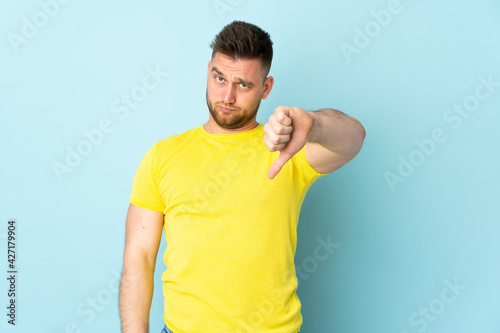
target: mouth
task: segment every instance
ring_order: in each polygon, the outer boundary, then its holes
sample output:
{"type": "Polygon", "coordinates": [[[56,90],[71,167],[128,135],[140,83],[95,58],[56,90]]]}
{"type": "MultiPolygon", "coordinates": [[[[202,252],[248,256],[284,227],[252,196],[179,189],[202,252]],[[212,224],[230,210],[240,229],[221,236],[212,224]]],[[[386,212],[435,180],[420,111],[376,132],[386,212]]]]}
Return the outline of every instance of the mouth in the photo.
{"type": "Polygon", "coordinates": [[[237,109],[235,109],[224,107],[219,105],[218,108],[225,113],[229,113],[237,111],[237,109]]]}

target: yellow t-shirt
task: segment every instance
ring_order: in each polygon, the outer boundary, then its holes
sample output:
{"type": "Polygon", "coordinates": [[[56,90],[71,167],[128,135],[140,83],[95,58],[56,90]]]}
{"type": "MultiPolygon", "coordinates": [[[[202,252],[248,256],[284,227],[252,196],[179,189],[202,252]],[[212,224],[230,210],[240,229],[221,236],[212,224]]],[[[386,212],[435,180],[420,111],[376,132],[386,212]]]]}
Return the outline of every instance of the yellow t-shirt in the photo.
{"type": "Polygon", "coordinates": [[[167,267],[162,276],[164,298],[164,321],[174,333],[248,333],[252,332],[281,333],[298,332],[302,323],[301,304],[296,294],[298,284],[294,265],[297,223],[303,199],[310,185],[322,175],[314,170],[306,161],[304,148],[288,161],[273,181],[267,178],[268,170],[280,152],[269,152],[263,141],[263,124],[255,128],[245,132],[233,134],[209,134],[202,126],[157,142],[147,151],[135,175],[130,202],[135,205],[165,214],[164,228],[167,247],[163,257],[167,267]]]}

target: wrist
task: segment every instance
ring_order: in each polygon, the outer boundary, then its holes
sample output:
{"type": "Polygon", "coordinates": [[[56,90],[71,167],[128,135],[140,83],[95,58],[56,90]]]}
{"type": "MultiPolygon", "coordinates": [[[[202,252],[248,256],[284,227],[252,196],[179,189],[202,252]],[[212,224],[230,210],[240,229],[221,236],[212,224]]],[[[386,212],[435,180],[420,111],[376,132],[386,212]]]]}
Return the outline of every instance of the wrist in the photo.
{"type": "Polygon", "coordinates": [[[318,143],[319,141],[321,131],[320,124],[320,118],[319,111],[308,111],[309,115],[310,115],[312,120],[312,124],[311,128],[309,132],[308,139],[309,142],[314,142],[318,143]]]}

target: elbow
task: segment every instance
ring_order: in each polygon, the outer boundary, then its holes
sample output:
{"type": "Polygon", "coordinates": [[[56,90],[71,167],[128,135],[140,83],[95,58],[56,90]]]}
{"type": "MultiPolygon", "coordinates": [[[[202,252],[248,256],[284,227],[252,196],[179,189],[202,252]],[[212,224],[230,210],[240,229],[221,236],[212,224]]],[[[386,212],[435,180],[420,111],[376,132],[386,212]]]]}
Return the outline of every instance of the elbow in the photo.
{"type": "Polygon", "coordinates": [[[365,138],[366,136],[366,131],[365,129],[359,120],[355,119],[358,125],[360,133],[361,133],[361,140],[362,142],[365,138]]]}
{"type": "Polygon", "coordinates": [[[366,131],[364,127],[358,119],[352,118],[355,122],[357,126],[358,138],[358,153],[361,148],[363,144],[364,140],[366,136],[366,131]]]}

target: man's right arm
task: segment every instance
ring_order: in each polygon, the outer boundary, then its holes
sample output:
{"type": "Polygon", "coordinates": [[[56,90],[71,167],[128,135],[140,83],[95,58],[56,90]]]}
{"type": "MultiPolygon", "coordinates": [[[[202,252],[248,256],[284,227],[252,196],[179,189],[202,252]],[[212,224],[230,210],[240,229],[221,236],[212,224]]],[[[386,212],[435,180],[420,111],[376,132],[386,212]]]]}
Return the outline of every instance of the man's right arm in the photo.
{"type": "Polygon", "coordinates": [[[119,296],[119,307],[122,329],[123,333],[148,333],[149,315],[153,293],[155,264],[162,233],[162,229],[164,216],[162,213],[153,211],[130,204],[127,215],[126,222],[125,247],[123,261],[123,267],[120,285],[119,296]]]}

